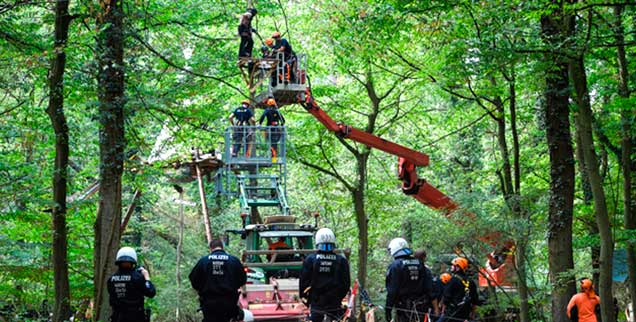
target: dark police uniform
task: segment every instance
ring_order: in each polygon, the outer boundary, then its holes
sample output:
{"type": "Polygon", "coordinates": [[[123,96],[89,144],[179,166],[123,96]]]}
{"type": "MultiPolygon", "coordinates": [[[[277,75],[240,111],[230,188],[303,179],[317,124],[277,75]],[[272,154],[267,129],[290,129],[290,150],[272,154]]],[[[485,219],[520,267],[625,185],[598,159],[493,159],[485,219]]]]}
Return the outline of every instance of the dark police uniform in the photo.
{"type": "Polygon", "coordinates": [[[282,131],[282,126],[286,123],[284,118],[277,108],[268,106],[260,118],[258,123],[262,125],[263,122],[266,118],[266,126],[280,126],[281,128],[277,128],[269,129],[268,133],[268,137],[270,141],[271,146],[274,151],[278,151],[278,143],[280,139],[282,131]]]}
{"type": "Polygon", "coordinates": [[[113,311],[111,318],[111,322],[141,322],[146,321],[144,311],[144,297],[153,298],[156,294],[156,290],[151,281],[146,281],[143,275],[137,270],[132,268],[128,269],[120,269],[108,279],[107,285],[109,294],[109,301],[113,311]]]}
{"type": "Polygon", "coordinates": [[[223,250],[217,249],[210,254],[202,257],[190,273],[189,277],[192,287],[198,292],[200,302],[204,317],[203,322],[226,322],[239,315],[238,300],[239,294],[238,289],[246,283],[246,274],[239,259],[227,253],[223,250]]]}
{"type": "Polygon", "coordinates": [[[452,321],[469,319],[472,311],[472,307],[478,305],[478,296],[476,284],[471,280],[469,280],[463,272],[454,273],[450,281],[446,285],[443,295],[443,303],[446,307],[443,321],[452,321]]]}
{"type": "Polygon", "coordinates": [[[430,271],[423,265],[421,261],[410,255],[403,255],[396,258],[389,267],[387,272],[386,281],[387,296],[386,303],[386,319],[390,321],[392,309],[396,307],[398,321],[409,321],[422,320],[423,315],[430,307],[432,287],[432,277],[430,271]]]}
{"type": "Polygon", "coordinates": [[[341,301],[346,296],[349,291],[350,285],[350,274],[348,261],[343,256],[330,252],[317,251],[319,252],[307,256],[304,260],[299,283],[301,297],[307,299],[310,306],[311,322],[322,322],[326,313],[332,320],[339,320],[344,312],[341,301]]]}
{"type": "Polygon", "coordinates": [[[242,127],[249,124],[249,120],[253,117],[253,112],[249,108],[243,107],[242,105],[236,109],[232,113],[236,121],[236,126],[241,126],[241,128],[234,128],[234,132],[232,136],[234,144],[233,146],[232,155],[236,156],[240,150],[241,146],[245,146],[247,149],[247,142],[243,142],[243,141],[247,134],[247,129],[242,127]]]}

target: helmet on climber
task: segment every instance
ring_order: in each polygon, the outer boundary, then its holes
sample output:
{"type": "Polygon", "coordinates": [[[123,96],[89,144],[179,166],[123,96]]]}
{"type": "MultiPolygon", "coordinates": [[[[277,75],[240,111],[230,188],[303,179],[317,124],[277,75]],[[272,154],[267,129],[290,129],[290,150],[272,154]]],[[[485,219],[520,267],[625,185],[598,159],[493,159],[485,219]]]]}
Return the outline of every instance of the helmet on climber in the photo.
{"type": "Polygon", "coordinates": [[[466,258],[462,257],[456,257],[452,262],[452,267],[455,267],[461,270],[461,271],[465,271],[468,268],[469,264],[468,260],[466,258]]]}

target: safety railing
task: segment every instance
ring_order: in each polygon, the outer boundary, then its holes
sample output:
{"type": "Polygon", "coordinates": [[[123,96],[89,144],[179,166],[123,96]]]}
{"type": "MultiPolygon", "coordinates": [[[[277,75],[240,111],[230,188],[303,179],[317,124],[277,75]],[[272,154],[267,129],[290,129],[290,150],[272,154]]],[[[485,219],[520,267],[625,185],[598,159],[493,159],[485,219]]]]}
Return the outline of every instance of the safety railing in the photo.
{"type": "Polygon", "coordinates": [[[278,164],[284,164],[286,161],[286,141],[287,135],[285,126],[233,126],[226,129],[225,136],[225,144],[224,163],[230,165],[242,165],[257,164],[263,166],[278,164]]]}

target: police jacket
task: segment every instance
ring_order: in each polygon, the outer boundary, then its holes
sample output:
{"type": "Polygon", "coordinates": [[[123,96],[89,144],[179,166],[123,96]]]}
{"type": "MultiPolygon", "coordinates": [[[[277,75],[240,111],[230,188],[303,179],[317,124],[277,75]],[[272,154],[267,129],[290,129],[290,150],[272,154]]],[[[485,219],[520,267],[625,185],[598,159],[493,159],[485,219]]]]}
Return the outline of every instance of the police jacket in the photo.
{"type": "Polygon", "coordinates": [[[238,300],[238,289],[246,283],[246,274],[242,265],[238,258],[231,255],[220,249],[216,249],[210,254],[202,257],[191,271],[189,278],[192,286],[198,293],[202,300],[219,299],[227,299],[233,301],[238,300]]]}
{"type": "Polygon", "coordinates": [[[319,252],[309,255],[304,259],[299,284],[299,292],[302,298],[306,298],[312,306],[324,308],[340,308],[342,299],[349,293],[350,283],[350,278],[349,263],[343,256],[330,252],[317,251],[319,252]]]}
{"type": "Polygon", "coordinates": [[[464,272],[454,273],[451,279],[446,285],[443,295],[443,303],[446,307],[445,315],[450,317],[468,319],[470,315],[473,306],[478,305],[478,296],[476,284],[466,276],[464,272]]]}
{"type": "Polygon", "coordinates": [[[144,296],[152,298],[156,295],[156,290],[151,281],[146,281],[143,275],[137,270],[132,268],[128,269],[120,269],[108,279],[107,284],[109,295],[109,301],[114,311],[142,310],[144,306],[144,296]]]}
{"type": "Polygon", "coordinates": [[[232,114],[233,114],[237,121],[236,120],[236,125],[245,125],[249,124],[249,120],[253,117],[253,115],[252,111],[248,108],[241,106],[234,110],[232,114]]]}
{"type": "Polygon", "coordinates": [[[386,287],[387,291],[386,308],[389,314],[392,307],[399,307],[406,304],[405,301],[412,300],[425,301],[430,302],[432,289],[432,277],[430,271],[423,265],[421,261],[415,258],[411,255],[405,255],[396,257],[389,267],[386,276],[386,287]]]}
{"type": "Polygon", "coordinates": [[[259,124],[262,124],[264,119],[266,119],[266,125],[269,126],[281,126],[285,124],[285,120],[281,113],[276,108],[268,107],[261,116],[259,120],[259,124]]]}

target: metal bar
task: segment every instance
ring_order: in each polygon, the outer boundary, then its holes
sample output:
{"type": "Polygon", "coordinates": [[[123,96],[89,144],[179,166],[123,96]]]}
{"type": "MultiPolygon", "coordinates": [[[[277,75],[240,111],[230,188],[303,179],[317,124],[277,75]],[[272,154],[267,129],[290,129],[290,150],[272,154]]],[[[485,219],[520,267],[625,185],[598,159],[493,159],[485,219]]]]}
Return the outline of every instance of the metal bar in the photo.
{"type": "Polygon", "coordinates": [[[295,261],[293,262],[275,262],[271,263],[269,262],[257,263],[253,263],[245,262],[244,261],[243,266],[250,267],[267,267],[282,266],[286,267],[293,266],[302,266],[304,262],[300,261],[295,261]]]}
{"type": "Polygon", "coordinates": [[[344,137],[382,151],[407,159],[417,166],[427,166],[429,163],[429,159],[428,155],[389,141],[372,134],[360,130],[343,124],[339,125],[342,130],[340,131],[344,133],[344,137]]]}
{"type": "MultiPolygon", "coordinates": [[[[255,255],[271,255],[276,254],[280,255],[299,254],[312,254],[318,251],[314,249],[295,249],[297,250],[289,249],[277,249],[275,250],[245,250],[241,253],[246,256],[255,255]]],[[[344,249],[336,249],[332,251],[335,253],[350,254],[352,249],[346,248],[344,249]]]]}
{"type": "Polygon", "coordinates": [[[388,141],[377,136],[346,125],[335,122],[326,112],[319,107],[311,97],[307,110],[311,114],[329,130],[343,137],[366,145],[372,148],[378,149],[397,156],[405,158],[417,166],[427,166],[429,162],[429,157],[425,154],[392,142],[388,141]]]}

